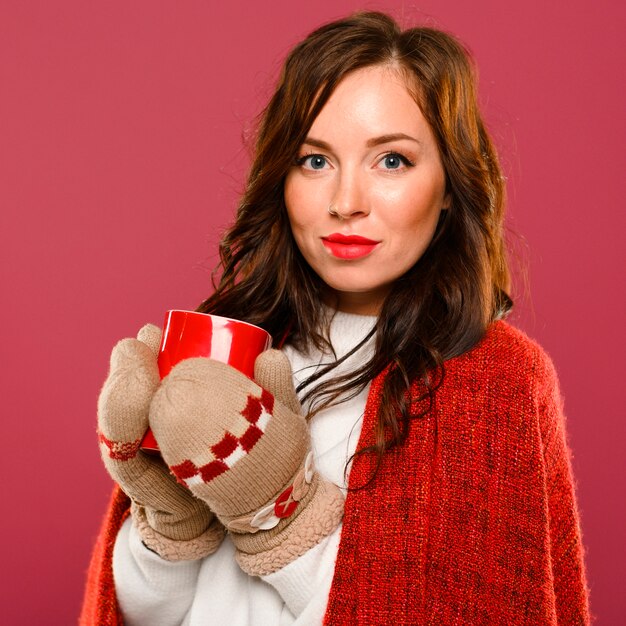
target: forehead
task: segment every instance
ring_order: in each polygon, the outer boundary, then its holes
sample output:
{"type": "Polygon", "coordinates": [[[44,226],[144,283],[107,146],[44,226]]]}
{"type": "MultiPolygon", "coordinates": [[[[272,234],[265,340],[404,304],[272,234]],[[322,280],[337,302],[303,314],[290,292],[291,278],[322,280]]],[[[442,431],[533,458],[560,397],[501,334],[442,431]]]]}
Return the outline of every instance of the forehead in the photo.
{"type": "Polygon", "coordinates": [[[356,70],[343,78],[331,95],[314,121],[309,134],[316,137],[320,134],[332,135],[351,129],[357,132],[375,135],[409,131],[415,132],[428,130],[428,125],[415,98],[415,88],[411,89],[407,81],[406,73],[398,67],[390,65],[377,65],[356,70]]]}

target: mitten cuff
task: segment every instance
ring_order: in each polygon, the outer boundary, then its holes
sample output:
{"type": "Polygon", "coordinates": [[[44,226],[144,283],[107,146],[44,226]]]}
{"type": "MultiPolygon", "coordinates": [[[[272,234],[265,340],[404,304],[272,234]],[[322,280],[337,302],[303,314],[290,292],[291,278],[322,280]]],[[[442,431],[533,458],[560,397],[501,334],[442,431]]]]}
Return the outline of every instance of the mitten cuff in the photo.
{"type": "Polygon", "coordinates": [[[341,523],[344,507],[344,497],[340,489],[335,485],[322,479],[316,473],[312,486],[313,494],[303,510],[285,526],[280,525],[275,529],[263,531],[253,534],[230,534],[237,549],[236,558],[242,570],[250,575],[263,576],[277,571],[305,553],[333,531],[341,523]]]}
{"type": "Polygon", "coordinates": [[[224,536],[224,528],[217,518],[213,519],[207,529],[198,537],[184,541],[178,541],[167,537],[158,532],[149,524],[144,507],[138,505],[133,502],[131,506],[131,513],[133,522],[146,546],[155,552],[163,559],[169,561],[197,560],[205,557],[216,551],[224,536]]]}

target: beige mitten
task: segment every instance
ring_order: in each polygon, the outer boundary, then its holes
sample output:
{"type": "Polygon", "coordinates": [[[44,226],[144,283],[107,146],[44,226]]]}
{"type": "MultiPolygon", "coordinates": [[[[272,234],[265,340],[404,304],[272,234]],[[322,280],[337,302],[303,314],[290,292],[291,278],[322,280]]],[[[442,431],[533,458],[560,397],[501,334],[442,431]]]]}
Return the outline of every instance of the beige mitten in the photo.
{"type": "Polygon", "coordinates": [[[343,514],[343,495],[338,487],[324,480],[314,470],[308,428],[293,388],[291,368],[285,354],[270,349],[259,356],[255,365],[256,383],[229,366],[206,358],[188,359],[176,365],[162,383],[151,404],[150,424],[165,460],[178,479],[209,505],[231,533],[240,566],[250,574],[263,575],[276,571],[307,551],[337,527],[343,514]]]}
{"type": "Polygon", "coordinates": [[[160,382],[156,358],[161,332],[156,326],[148,325],[139,330],[138,339],[123,339],[114,348],[111,356],[110,371],[98,399],[98,433],[103,462],[112,478],[131,499],[133,521],[140,533],[145,545],[167,560],[188,560],[201,558],[215,551],[224,535],[223,527],[204,502],[196,498],[185,488],[178,484],[160,457],[144,453],[140,449],[140,442],[148,427],[149,406],[160,382]]]}

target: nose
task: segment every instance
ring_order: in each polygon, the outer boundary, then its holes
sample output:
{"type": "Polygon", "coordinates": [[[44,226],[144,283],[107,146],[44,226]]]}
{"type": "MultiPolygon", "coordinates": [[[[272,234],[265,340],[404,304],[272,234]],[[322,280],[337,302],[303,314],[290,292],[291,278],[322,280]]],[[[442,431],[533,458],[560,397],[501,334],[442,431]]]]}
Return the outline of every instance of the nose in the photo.
{"type": "Polygon", "coordinates": [[[367,199],[364,187],[363,182],[357,172],[344,172],[338,177],[337,186],[328,209],[331,216],[344,220],[356,217],[361,217],[369,214],[369,210],[367,206],[367,199]]]}

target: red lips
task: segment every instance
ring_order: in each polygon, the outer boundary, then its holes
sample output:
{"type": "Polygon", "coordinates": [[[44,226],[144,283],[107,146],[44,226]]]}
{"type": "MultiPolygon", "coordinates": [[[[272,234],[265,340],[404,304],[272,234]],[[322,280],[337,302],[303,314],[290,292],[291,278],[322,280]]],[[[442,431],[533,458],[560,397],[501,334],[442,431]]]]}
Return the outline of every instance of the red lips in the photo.
{"type": "Polygon", "coordinates": [[[374,245],[380,242],[372,240],[356,235],[344,235],[340,233],[334,233],[322,238],[326,241],[347,245],[355,244],[358,245],[374,245]]]}
{"type": "Polygon", "coordinates": [[[370,254],[380,242],[357,235],[344,235],[340,233],[334,233],[321,238],[323,245],[336,257],[342,259],[350,260],[362,258],[370,254]]]}

